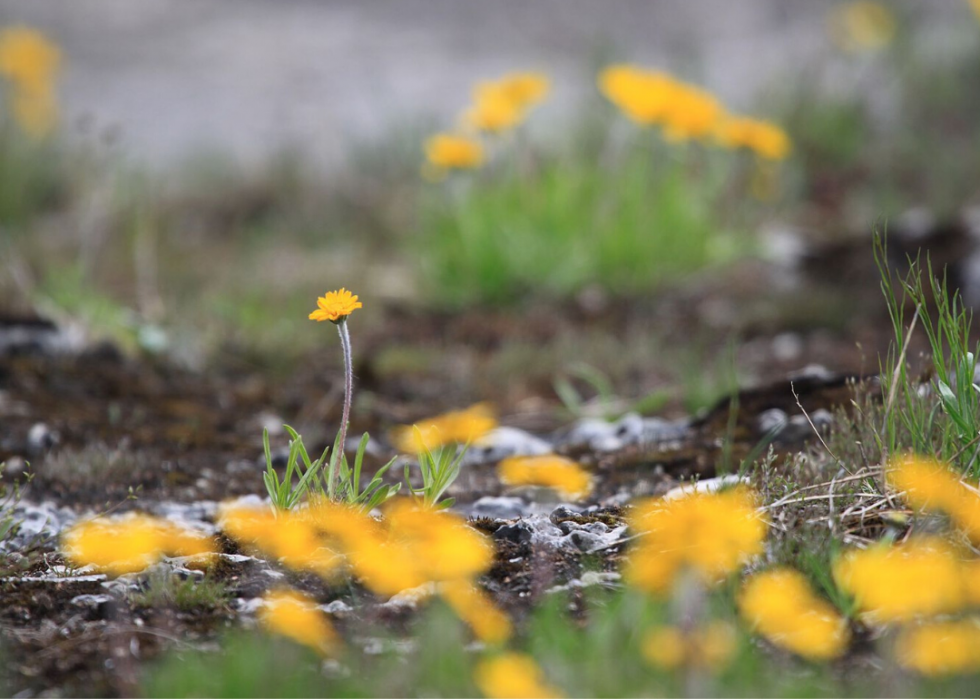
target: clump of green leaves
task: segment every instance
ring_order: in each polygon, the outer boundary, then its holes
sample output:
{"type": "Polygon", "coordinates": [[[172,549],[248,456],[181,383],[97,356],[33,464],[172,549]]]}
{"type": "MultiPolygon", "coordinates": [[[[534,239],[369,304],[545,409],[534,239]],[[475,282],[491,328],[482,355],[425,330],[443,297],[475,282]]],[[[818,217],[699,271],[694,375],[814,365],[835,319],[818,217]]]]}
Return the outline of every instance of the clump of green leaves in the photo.
{"type": "Polygon", "coordinates": [[[130,601],[135,608],[155,608],[168,607],[183,611],[217,610],[226,606],[232,595],[225,584],[207,576],[199,580],[192,578],[182,579],[178,576],[168,573],[164,575],[151,577],[147,588],[131,596],[130,601]]]}
{"type": "Polygon", "coordinates": [[[326,448],[317,460],[312,460],[299,434],[291,427],[283,426],[291,437],[285,472],[281,480],[273,467],[268,431],[263,431],[263,443],[267,469],[263,476],[267,491],[274,507],[283,511],[292,509],[309,493],[366,510],[373,509],[395,495],[400,490],[401,484],[386,484],[382,477],[394,463],[394,458],[377,470],[371,480],[361,489],[364,456],[371,437],[366,433],[362,436],[355,457],[353,467],[349,466],[337,436],[332,449],[326,448]]]}
{"type": "MultiPolygon", "coordinates": [[[[467,447],[459,448],[454,444],[440,447],[434,450],[426,448],[418,454],[418,463],[422,478],[422,487],[414,489],[411,485],[409,464],[405,465],[405,480],[408,485],[410,494],[421,499],[426,507],[441,509],[451,507],[455,502],[455,498],[440,499],[458,477],[467,447]]],[[[416,427],[418,441],[422,443],[420,430],[416,427]]]]}

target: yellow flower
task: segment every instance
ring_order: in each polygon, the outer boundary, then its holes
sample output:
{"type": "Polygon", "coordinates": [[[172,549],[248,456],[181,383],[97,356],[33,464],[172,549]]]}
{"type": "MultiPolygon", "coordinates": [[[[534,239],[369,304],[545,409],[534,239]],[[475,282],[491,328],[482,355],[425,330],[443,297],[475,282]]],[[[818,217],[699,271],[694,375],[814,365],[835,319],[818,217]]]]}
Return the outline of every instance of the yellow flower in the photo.
{"type": "Polygon", "coordinates": [[[678,575],[687,568],[707,583],[718,582],[737,570],[753,557],[762,552],[767,524],[756,508],[756,497],[746,488],[737,488],[719,493],[696,493],[672,501],[652,500],[638,506],[631,519],[631,527],[640,532],[646,532],[630,556],[625,578],[632,584],[654,594],[669,593],[678,575]]]}
{"type": "Polygon", "coordinates": [[[499,479],[506,485],[515,486],[533,485],[553,488],[566,497],[577,499],[587,496],[591,489],[591,475],[575,462],[555,454],[537,456],[521,456],[504,459],[498,466],[499,479]]]}
{"type": "Polygon", "coordinates": [[[62,540],[66,555],[76,565],[91,565],[110,574],[117,575],[141,571],[156,562],[163,556],[187,556],[211,553],[216,549],[211,539],[177,526],[167,521],[143,515],[134,515],[114,520],[102,519],[88,520],[75,525],[64,534],[62,540]]]}
{"type": "Polygon", "coordinates": [[[905,498],[914,508],[924,510],[941,510],[949,515],[954,525],[965,533],[976,543],[980,543],[980,496],[965,485],[951,468],[940,462],[926,458],[910,457],[893,462],[886,471],[886,481],[895,489],[903,492],[905,498]]]}
{"type": "Polygon", "coordinates": [[[769,160],[781,160],[786,158],[789,153],[791,147],[789,138],[781,128],[771,122],[743,117],[727,117],[717,125],[716,137],[720,144],[728,148],[746,148],[755,152],[759,157],[769,160]]]}
{"type": "Polygon", "coordinates": [[[14,118],[23,130],[33,137],[40,138],[49,132],[56,123],[58,110],[54,83],[61,59],[58,48],[37,31],[23,26],[17,26],[0,31],[0,77],[6,78],[10,83],[9,103],[14,118]]]}
{"type": "Polygon", "coordinates": [[[671,141],[681,141],[708,138],[716,131],[717,125],[725,115],[724,109],[715,97],[703,89],[690,85],[680,84],[673,92],[670,104],[664,116],[664,136],[671,141]]]}
{"type": "Polygon", "coordinates": [[[302,511],[273,514],[269,510],[244,507],[226,507],[221,511],[218,524],[225,533],[248,549],[254,549],[294,570],[313,572],[323,577],[329,577],[337,571],[344,561],[339,544],[324,538],[309,515],[302,511]]]}
{"type": "Polygon", "coordinates": [[[896,20],[890,9],[882,3],[862,0],[835,7],[829,18],[829,29],[831,38],[841,50],[852,53],[878,50],[891,42],[896,30],[896,20]]]}
{"type": "Polygon", "coordinates": [[[317,299],[318,309],[309,314],[309,319],[319,322],[326,321],[337,323],[343,322],[353,311],[362,307],[362,303],[358,301],[358,296],[352,294],[343,287],[337,291],[327,292],[324,296],[317,299]]]}
{"type": "Polygon", "coordinates": [[[649,71],[630,65],[615,65],[607,68],[600,73],[598,80],[599,87],[603,94],[629,118],[640,125],[649,125],[660,123],[669,110],[673,99],[679,88],[679,83],[668,75],[658,71],[649,71]]]}
{"type": "Polygon", "coordinates": [[[974,673],[980,671],[980,627],[975,619],[965,619],[957,621],[937,622],[903,630],[896,643],[896,654],[900,663],[905,667],[927,676],[941,676],[974,673]]]}
{"type": "Polygon", "coordinates": [[[263,599],[265,603],[260,612],[260,618],[263,624],[268,630],[287,637],[301,644],[308,646],[321,653],[327,653],[338,644],[338,636],[328,621],[309,598],[297,592],[285,591],[275,591],[267,594],[263,599]]]}
{"type": "Polygon", "coordinates": [[[967,0],[970,7],[978,21],[980,21],[980,0],[967,0]]]}
{"type": "Polygon", "coordinates": [[[0,75],[12,82],[16,88],[27,92],[36,93],[48,92],[51,88],[51,83],[59,67],[61,58],[59,49],[40,32],[25,26],[13,26],[0,31],[0,75]]]}
{"type": "Polygon", "coordinates": [[[481,83],[473,91],[473,106],[464,113],[463,123],[483,131],[498,132],[510,129],[518,125],[524,120],[527,110],[545,97],[550,88],[548,78],[541,73],[522,72],[508,74],[499,80],[481,83]]]}
{"type": "Polygon", "coordinates": [[[504,653],[481,661],[474,670],[474,681],[484,696],[490,699],[550,699],[563,696],[558,690],[545,682],[540,669],[531,657],[517,653],[504,653]]]}
{"type": "Polygon", "coordinates": [[[849,552],[835,563],[833,573],[838,585],[854,597],[857,605],[871,621],[879,623],[899,623],[918,618],[959,611],[967,600],[963,567],[950,546],[941,540],[933,538],[920,538],[893,546],[881,546],[849,552]]]}
{"type": "Polygon", "coordinates": [[[414,425],[397,428],[392,432],[392,439],[397,449],[404,453],[420,453],[427,449],[432,450],[450,443],[469,443],[479,439],[495,428],[497,424],[492,408],[486,403],[479,403],[461,411],[453,411],[420,422],[414,425]]]}
{"type": "Polygon", "coordinates": [[[430,137],[425,143],[424,147],[427,160],[434,166],[443,170],[460,169],[472,169],[480,167],[484,163],[485,157],[482,145],[476,140],[467,137],[445,133],[441,133],[430,137]]]}
{"type": "Polygon", "coordinates": [[[546,74],[535,72],[514,72],[506,75],[498,82],[500,89],[517,105],[523,109],[528,108],[542,101],[550,91],[550,81],[546,74]]]}
{"type": "Polygon", "coordinates": [[[703,628],[697,628],[686,633],[677,627],[669,626],[655,627],[646,633],[642,642],[641,651],[646,660],[654,666],[664,670],[673,670],[683,666],[696,666],[716,672],[724,668],[736,650],[735,632],[729,624],[716,620],[703,628]]]}
{"type": "Polygon", "coordinates": [[[492,603],[484,593],[468,580],[455,580],[443,584],[441,588],[442,596],[460,618],[470,626],[478,639],[487,644],[501,644],[510,638],[512,630],[509,618],[492,603]]]}
{"type": "Polygon", "coordinates": [[[742,588],[738,601],[740,612],[753,629],[774,644],[811,660],[824,661],[838,657],[846,650],[850,637],[846,621],[833,606],[814,594],[803,575],[794,570],[782,568],[772,570],[752,576],[742,588]]]}

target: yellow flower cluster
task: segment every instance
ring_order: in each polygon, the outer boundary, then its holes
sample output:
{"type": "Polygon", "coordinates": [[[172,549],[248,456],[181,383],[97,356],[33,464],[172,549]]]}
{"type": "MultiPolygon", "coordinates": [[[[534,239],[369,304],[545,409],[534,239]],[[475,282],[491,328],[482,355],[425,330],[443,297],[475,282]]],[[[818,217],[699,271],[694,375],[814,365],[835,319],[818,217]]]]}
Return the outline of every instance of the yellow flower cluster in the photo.
{"type": "Polygon", "coordinates": [[[464,125],[478,130],[496,133],[514,128],[522,123],[526,118],[528,111],[543,100],[550,90],[550,81],[544,74],[531,72],[516,72],[508,74],[497,80],[479,83],[473,90],[473,104],[465,111],[462,119],[464,125]]]}
{"type": "Polygon", "coordinates": [[[867,0],[858,0],[834,8],[829,15],[828,28],[832,40],[843,52],[854,53],[876,51],[888,45],[895,35],[897,23],[891,10],[884,4],[867,0]]]}
{"type": "Polygon", "coordinates": [[[22,129],[32,137],[39,138],[49,133],[55,124],[58,112],[55,83],[61,59],[60,50],[40,32],[24,26],[13,26],[0,31],[0,76],[8,81],[10,88],[9,97],[12,114],[22,129]]]}
{"type": "Polygon", "coordinates": [[[85,521],[75,525],[62,535],[62,544],[65,554],[75,565],[82,566],[90,565],[110,574],[117,575],[142,571],[165,556],[188,556],[214,553],[215,545],[212,539],[174,524],[166,520],[143,515],[132,515],[116,519],[99,518],[85,521]]]}
{"type": "Polygon", "coordinates": [[[858,607],[870,621],[878,623],[898,623],[960,611],[965,605],[980,603],[980,569],[975,561],[962,561],[955,549],[943,540],[933,537],[923,537],[892,546],[877,546],[867,549],[848,552],[835,563],[833,573],[838,586],[853,596],[858,607]]]}
{"type": "Polygon", "coordinates": [[[477,686],[484,696],[490,699],[554,699],[562,696],[561,692],[545,681],[541,670],[531,657],[523,654],[508,652],[481,661],[474,670],[474,679],[477,686]]]}
{"type": "Polygon", "coordinates": [[[893,462],[886,471],[886,480],[893,488],[904,493],[905,499],[915,508],[921,510],[937,510],[947,513],[954,525],[966,534],[976,544],[980,544],[980,495],[964,484],[951,468],[940,462],[924,458],[910,457],[893,462]]]}
{"type": "Polygon", "coordinates": [[[600,73],[598,82],[601,92],[630,119],[641,126],[662,126],[666,139],[673,141],[697,140],[716,143],[727,148],[744,148],[754,151],[759,157],[770,160],[783,160],[790,152],[790,141],[784,131],[771,122],[730,115],[716,97],[702,88],[681,81],[661,71],[652,71],[632,65],[622,64],[608,67],[600,73]]]}
{"type": "Polygon", "coordinates": [[[381,522],[353,508],[326,501],[314,503],[305,508],[273,514],[267,510],[237,506],[223,508],[218,524],[226,534],[248,549],[277,560],[293,570],[313,572],[329,580],[346,572],[359,579],[364,586],[378,595],[389,596],[430,583],[441,584],[444,598],[484,642],[500,642],[511,634],[509,621],[473,584],[474,579],[488,570],[493,560],[493,548],[486,537],[452,514],[419,507],[410,500],[389,500],[381,522]]]}
{"type": "Polygon", "coordinates": [[[645,534],[631,553],[625,576],[630,583],[653,594],[665,594],[671,591],[679,574],[688,569],[706,583],[718,582],[736,571],[749,560],[762,552],[768,524],[756,507],[756,495],[745,487],[716,493],[696,493],[673,500],[656,499],[639,505],[631,518],[632,529],[645,534]]]}
{"type": "Polygon", "coordinates": [[[445,132],[436,134],[425,141],[424,148],[427,163],[422,172],[432,179],[442,179],[448,171],[480,168],[486,160],[485,149],[480,141],[469,133],[473,131],[491,133],[500,133],[515,128],[525,121],[530,109],[542,101],[550,90],[550,81],[545,74],[533,72],[512,72],[496,80],[481,82],[473,90],[473,102],[464,112],[460,120],[462,133],[445,132]]]}
{"type": "Polygon", "coordinates": [[[683,667],[696,667],[718,672],[727,666],[736,650],[736,634],[731,625],[720,621],[714,621],[703,627],[686,632],[674,626],[666,626],[656,627],[648,631],[644,637],[641,650],[645,659],[654,666],[663,670],[673,670],[683,667]]]}
{"type": "Polygon", "coordinates": [[[273,632],[284,636],[324,654],[329,653],[339,643],[339,638],[331,625],[312,600],[297,592],[280,590],[266,594],[263,598],[264,604],[259,613],[260,620],[265,628],[273,632]]]}
{"type": "Polygon", "coordinates": [[[541,486],[555,489],[565,497],[580,499],[588,495],[591,490],[591,475],[574,461],[555,454],[547,454],[538,456],[523,456],[507,458],[500,462],[498,469],[499,478],[504,484],[512,486],[541,486]]]}
{"type": "Polygon", "coordinates": [[[336,291],[327,292],[324,296],[317,299],[318,308],[309,314],[309,319],[319,322],[328,321],[335,323],[343,322],[355,310],[362,308],[362,303],[358,301],[358,296],[342,288],[336,291]]]}
{"type": "Polygon", "coordinates": [[[464,410],[449,412],[420,422],[413,425],[400,427],[393,430],[391,437],[396,448],[403,453],[419,453],[427,450],[432,450],[444,445],[456,443],[467,444],[475,441],[484,436],[498,425],[492,407],[485,403],[478,403],[464,410]]]}
{"type": "Polygon", "coordinates": [[[791,569],[783,568],[772,570],[752,576],[743,586],[738,601],[740,612],[754,630],[776,645],[811,660],[824,661],[839,657],[847,648],[850,638],[847,622],[832,605],[815,595],[803,575],[791,569]]]}
{"type": "Polygon", "coordinates": [[[935,622],[903,630],[896,643],[896,655],[900,663],[907,668],[928,676],[941,676],[974,673],[980,671],[980,621],[972,618],[953,621],[935,622]]]}

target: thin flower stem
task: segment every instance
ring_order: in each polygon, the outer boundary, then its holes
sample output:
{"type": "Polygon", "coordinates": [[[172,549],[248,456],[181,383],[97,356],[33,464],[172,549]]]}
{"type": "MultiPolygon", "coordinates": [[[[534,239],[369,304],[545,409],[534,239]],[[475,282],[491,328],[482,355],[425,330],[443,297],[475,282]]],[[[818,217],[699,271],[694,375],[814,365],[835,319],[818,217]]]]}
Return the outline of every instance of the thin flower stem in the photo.
{"type": "Polygon", "coordinates": [[[352,394],[353,375],[352,370],[352,353],[349,333],[345,318],[337,323],[338,330],[343,348],[345,371],[345,388],[342,421],[340,429],[340,437],[338,441],[338,448],[340,453],[335,455],[338,460],[343,458],[345,448],[352,394]]]}

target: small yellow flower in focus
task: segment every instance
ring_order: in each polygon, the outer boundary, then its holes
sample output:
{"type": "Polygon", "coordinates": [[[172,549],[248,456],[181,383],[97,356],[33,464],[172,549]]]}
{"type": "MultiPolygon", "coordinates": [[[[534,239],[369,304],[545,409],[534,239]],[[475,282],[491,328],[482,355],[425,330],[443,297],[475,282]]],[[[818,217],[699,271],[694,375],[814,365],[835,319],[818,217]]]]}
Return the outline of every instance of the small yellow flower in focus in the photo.
{"type": "Polygon", "coordinates": [[[847,648],[850,638],[847,622],[832,605],[815,595],[803,575],[791,569],[776,569],[752,576],[744,585],[739,596],[738,603],[741,614],[755,631],[776,645],[811,660],[824,661],[839,657],[847,648]]]}
{"type": "Polygon", "coordinates": [[[62,537],[62,544],[68,558],[78,566],[91,565],[112,575],[118,575],[142,571],[164,556],[190,556],[215,552],[214,542],[209,538],[177,526],[167,521],[143,515],[136,515],[118,519],[95,519],[82,522],[71,527],[62,537]]]}
{"type": "Polygon", "coordinates": [[[853,53],[878,50],[889,44],[895,35],[897,23],[892,11],[885,4],[866,0],[859,0],[833,8],[829,18],[829,30],[831,38],[842,51],[853,53]]]}
{"type": "Polygon", "coordinates": [[[878,623],[902,623],[921,617],[927,617],[959,611],[967,600],[963,568],[953,549],[940,539],[922,538],[891,546],[877,546],[864,550],[851,551],[840,558],[834,565],[833,574],[838,585],[854,597],[857,605],[871,621],[878,623]]]}
{"type": "Polygon", "coordinates": [[[926,676],[937,677],[959,674],[968,674],[980,671],[980,627],[976,619],[965,619],[957,621],[935,622],[903,630],[896,643],[896,653],[899,664],[926,676]]]}
{"type": "Polygon", "coordinates": [[[317,299],[318,309],[309,314],[309,319],[319,322],[330,321],[336,324],[344,321],[353,311],[362,307],[362,303],[358,301],[358,296],[352,294],[344,288],[335,291],[327,292],[324,296],[317,299]]]}
{"type": "Polygon", "coordinates": [[[464,169],[473,169],[481,167],[485,160],[484,150],[479,141],[465,136],[442,133],[433,136],[426,140],[424,147],[427,160],[434,166],[443,170],[464,169]]]}
{"type": "Polygon", "coordinates": [[[474,670],[474,681],[484,696],[490,699],[551,699],[563,696],[560,691],[546,683],[541,670],[531,657],[517,653],[504,653],[481,661],[474,670]]]}
{"type": "Polygon", "coordinates": [[[753,557],[761,553],[767,529],[766,519],[757,511],[755,494],[745,487],[716,493],[697,493],[673,500],[654,499],[638,505],[630,519],[633,530],[646,533],[631,553],[625,576],[629,583],[654,594],[665,594],[670,592],[678,576],[685,570],[691,570],[707,584],[719,582],[739,569],[753,557]]]}
{"type": "Polygon", "coordinates": [[[716,138],[722,146],[729,148],[745,148],[753,151],[761,158],[768,160],[782,160],[786,158],[791,148],[789,137],[781,128],[771,122],[743,117],[729,117],[720,122],[717,127],[716,138]]]}
{"type": "Polygon", "coordinates": [[[574,461],[555,454],[547,454],[538,456],[521,456],[507,458],[500,462],[498,469],[499,478],[505,484],[511,486],[541,486],[554,489],[566,497],[577,499],[587,496],[591,490],[591,475],[574,461]]]}
{"type": "Polygon", "coordinates": [[[414,425],[396,428],[392,434],[392,439],[397,449],[404,453],[421,453],[427,449],[432,450],[444,445],[454,443],[470,443],[484,436],[498,425],[491,407],[485,403],[479,403],[461,411],[453,411],[420,422],[414,425]]]}
{"type": "Polygon", "coordinates": [[[309,598],[297,592],[285,591],[269,592],[263,599],[265,604],[260,611],[261,622],[269,630],[312,648],[321,653],[328,653],[338,644],[338,636],[323,614],[309,598]]]}
{"type": "Polygon", "coordinates": [[[456,580],[442,584],[441,593],[445,600],[462,620],[468,624],[477,638],[486,644],[499,644],[508,640],[513,632],[508,616],[497,608],[484,593],[468,580],[456,580]]]}

